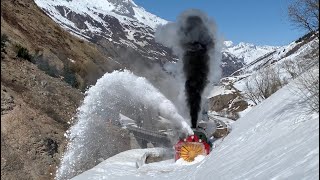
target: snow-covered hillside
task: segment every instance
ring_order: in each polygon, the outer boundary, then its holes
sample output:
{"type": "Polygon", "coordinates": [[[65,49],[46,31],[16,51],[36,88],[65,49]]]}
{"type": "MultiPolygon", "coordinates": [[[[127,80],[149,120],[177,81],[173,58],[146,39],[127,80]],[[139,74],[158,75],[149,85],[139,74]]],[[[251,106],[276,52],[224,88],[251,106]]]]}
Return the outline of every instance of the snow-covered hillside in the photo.
{"type": "Polygon", "coordinates": [[[159,60],[163,59],[170,60],[174,59],[169,50],[154,41],[154,33],[157,26],[168,23],[167,21],[156,16],[148,12],[143,8],[137,5],[131,0],[120,1],[118,0],[99,0],[93,1],[87,0],[83,1],[71,0],[66,1],[44,0],[35,0],[36,4],[56,22],[68,31],[75,35],[100,45],[106,48],[110,49],[110,43],[117,52],[120,47],[132,48],[133,51],[136,51],[144,57],[153,60],[159,60]]]}
{"type": "Polygon", "coordinates": [[[281,47],[275,46],[269,46],[265,45],[263,46],[259,46],[249,43],[240,42],[240,43],[235,45],[232,41],[225,41],[224,43],[225,47],[223,51],[226,52],[227,52],[237,57],[244,60],[244,64],[248,64],[260,57],[266,54],[274,51],[281,47]]]}
{"type": "Polygon", "coordinates": [[[307,180],[319,178],[319,114],[310,113],[302,97],[294,93],[294,88],[296,88],[296,82],[292,82],[255,107],[243,117],[232,124],[233,130],[204,160],[199,163],[188,166],[179,164],[171,160],[156,163],[146,164],[141,166],[141,160],[146,152],[139,150],[132,150],[124,152],[75,177],[74,180],[127,179],[216,179],[221,180],[226,179],[230,180],[253,179],[288,179],[307,180]]]}
{"type": "Polygon", "coordinates": [[[106,15],[116,17],[120,22],[125,24],[129,24],[133,22],[140,23],[140,25],[144,25],[154,29],[159,25],[168,23],[167,21],[156,16],[148,12],[143,8],[138,6],[131,0],[126,0],[122,1],[116,0],[100,0],[92,1],[88,0],[80,1],[71,0],[67,1],[61,1],[49,0],[45,1],[39,0],[35,0],[38,6],[42,7],[48,13],[59,23],[63,25],[70,26],[73,28],[77,29],[77,25],[72,22],[67,16],[72,11],[78,14],[82,15],[86,15],[97,18],[96,20],[102,23],[105,23],[102,16],[101,18],[98,13],[106,17],[106,15]],[[56,7],[64,7],[64,12],[59,12],[59,9],[56,7]]]}
{"type": "Polygon", "coordinates": [[[318,64],[319,64],[318,57],[319,41],[316,37],[317,34],[310,33],[293,42],[288,45],[271,52],[251,62],[233,73],[229,77],[225,77],[220,80],[221,84],[219,88],[231,93],[228,95],[224,93],[215,94],[216,97],[210,97],[210,101],[212,102],[212,111],[220,111],[221,102],[223,102],[224,111],[215,113],[221,114],[225,114],[227,110],[228,116],[235,117],[241,117],[249,111],[250,111],[251,107],[257,104],[261,101],[269,96],[269,95],[264,96],[262,91],[273,93],[293,79],[302,73],[318,64]],[[242,101],[242,107],[237,107],[235,110],[230,107],[235,101],[239,104],[238,100],[242,101]],[[265,84],[267,82],[274,85],[274,90],[265,84]],[[215,101],[220,100],[217,106],[214,101],[215,101]],[[237,108],[241,108],[238,112],[237,108]],[[273,81],[271,79],[273,75],[273,81]]]}
{"type": "MultiPolygon", "coordinates": [[[[318,35],[314,34],[311,33],[306,35],[298,40],[293,42],[286,46],[281,47],[262,56],[247,64],[242,68],[233,73],[233,75],[242,75],[249,74],[269,65],[275,65],[277,64],[278,66],[282,63],[287,60],[294,61],[301,61],[304,59],[308,59],[308,56],[310,56],[316,52],[313,52],[317,49],[316,46],[319,46],[319,40],[315,37],[318,35]]],[[[307,61],[303,64],[307,65],[308,61],[307,61]]]]}
{"type": "MultiPolygon", "coordinates": [[[[154,60],[163,64],[168,61],[173,61],[178,60],[172,54],[170,50],[154,41],[154,34],[158,26],[169,22],[148,12],[142,7],[135,4],[133,0],[127,0],[123,1],[115,0],[80,1],[72,0],[65,1],[47,0],[35,0],[36,4],[58,24],[68,31],[77,36],[95,43],[103,47],[108,51],[112,49],[120,54],[125,54],[118,49],[123,47],[132,49],[148,59],[154,60]]],[[[223,76],[227,76],[247,64],[253,61],[257,58],[278,48],[270,46],[257,46],[246,43],[241,43],[237,45],[233,45],[232,41],[225,41],[225,47],[222,56],[222,62],[223,76]]],[[[120,61],[119,63],[124,63],[120,61]]]]}

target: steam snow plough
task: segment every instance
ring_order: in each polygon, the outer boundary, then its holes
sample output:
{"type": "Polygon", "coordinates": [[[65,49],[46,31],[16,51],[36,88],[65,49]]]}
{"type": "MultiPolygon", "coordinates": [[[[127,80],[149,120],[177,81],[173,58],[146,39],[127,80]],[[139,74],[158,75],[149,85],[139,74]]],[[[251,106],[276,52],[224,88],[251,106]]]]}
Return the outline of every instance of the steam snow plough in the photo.
{"type": "MultiPolygon", "coordinates": [[[[190,162],[194,161],[198,155],[207,156],[211,151],[213,141],[217,138],[213,135],[219,128],[219,123],[209,120],[211,121],[200,121],[197,126],[197,128],[192,129],[194,133],[192,135],[184,136],[181,138],[179,138],[177,142],[173,144],[173,155],[176,162],[180,158],[185,161],[190,162]]],[[[143,148],[147,148],[147,143],[149,142],[155,146],[166,147],[172,147],[172,143],[175,138],[177,134],[168,132],[166,133],[149,130],[143,128],[139,128],[131,125],[126,125],[127,129],[133,134],[137,141],[139,145],[143,148]]],[[[159,161],[159,159],[163,159],[165,157],[157,157],[159,161]]]]}
{"type": "Polygon", "coordinates": [[[181,139],[174,145],[175,155],[175,161],[176,161],[181,158],[185,161],[190,162],[194,161],[197,156],[200,155],[206,156],[207,155],[211,152],[213,144],[214,141],[221,138],[225,137],[230,131],[230,127],[222,121],[218,119],[216,119],[213,121],[209,120],[205,121],[201,121],[197,124],[197,128],[193,128],[192,131],[193,129],[194,134],[181,139]]]}
{"type": "Polygon", "coordinates": [[[205,156],[209,154],[211,149],[211,144],[207,136],[205,131],[201,129],[193,129],[194,133],[193,135],[190,135],[185,138],[181,139],[176,143],[174,147],[175,151],[175,161],[176,161],[181,158],[185,161],[190,162],[194,161],[197,156],[201,155],[205,156]]]}

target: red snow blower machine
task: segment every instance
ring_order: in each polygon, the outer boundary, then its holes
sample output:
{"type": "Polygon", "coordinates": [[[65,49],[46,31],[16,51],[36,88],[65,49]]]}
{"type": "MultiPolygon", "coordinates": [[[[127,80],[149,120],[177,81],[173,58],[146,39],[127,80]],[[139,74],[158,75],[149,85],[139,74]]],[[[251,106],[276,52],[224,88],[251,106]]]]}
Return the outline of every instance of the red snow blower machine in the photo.
{"type": "Polygon", "coordinates": [[[187,138],[181,139],[176,143],[174,147],[175,151],[175,161],[176,161],[181,158],[185,161],[190,162],[194,161],[197,156],[201,155],[205,156],[209,154],[211,149],[211,144],[206,133],[203,129],[197,128],[198,129],[193,129],[194,133],[195,134],[185,137],[187,138]]]}

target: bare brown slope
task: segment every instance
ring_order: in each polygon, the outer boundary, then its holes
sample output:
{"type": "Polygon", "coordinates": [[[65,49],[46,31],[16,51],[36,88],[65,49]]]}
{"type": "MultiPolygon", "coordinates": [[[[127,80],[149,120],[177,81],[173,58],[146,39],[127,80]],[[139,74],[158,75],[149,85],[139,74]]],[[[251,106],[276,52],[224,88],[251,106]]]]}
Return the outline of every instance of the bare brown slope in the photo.
{"type": "Polygon", "coordinates": [[[1,32],[6,34],[18,44],[20,44],[28,49],[33,56],[35,54],[34,63],[43,65],[43,61],[49,61],[50,70],[49,74],[56,76],[63,76],[67,82],[78,88],[84,89],[86,85],[94,83],[98,77],[119,67],[119,65],[113,61],[110,54],[102,54],[95,45],[84,40],[79,39],[65,31],[38,8],[32,0],[5,0],[1,2],[1,32]],[[68,80],[70,73],[75,75],[76,83],[72,84],[68,80]],[[64,72],[68,69],[72,72],[64,72]]]}
{"type": "Polygon", "coordinates": [[[65,146],[64,134],[68,126],[67,121],[71,119],[82,98],[82,94],[76,89],[70,86],[56,78],[52,78],[41,71],[32,63],[19,59],[12,59],[7,57],[1,61],[1,162],[1,179],[51,179],[55,173],[55,167],[58,165],[60,156],[65,146]]]}
{"type": "Polygon", "coordinates": [[[119,67],[110,58],[109,54],[101,54],[95,45],[74,37],[62,29],[39,9],[32,0],[3,0],[1,4],[1,34],[6,34],[10,40],[6,42],[5,53],[1,51],[1,179],[53,179],[61,155],[65,147],[65,139],[64,134],[69,126],[68,122],[74,115],[83,98],[83,94],[79,91],[88,84],[92,84],[105,72],[119,67]],[[27,48],[34,57],[31,61],[16,57],[16,44],[27,48]]]}

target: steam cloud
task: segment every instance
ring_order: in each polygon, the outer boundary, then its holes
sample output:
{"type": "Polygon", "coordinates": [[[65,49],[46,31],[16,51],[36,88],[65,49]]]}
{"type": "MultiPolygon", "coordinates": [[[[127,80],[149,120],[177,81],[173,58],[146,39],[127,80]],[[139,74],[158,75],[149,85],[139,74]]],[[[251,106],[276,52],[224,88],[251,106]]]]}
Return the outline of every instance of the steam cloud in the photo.
{"type": "Polygon", "coordinates": [[[183,81],[185,82],[184,86],[184,90],[191,120],[192,128],[196,128],[199,117],[199,113],[202,107],[204,96],[208,91],[206,88],[207,84],[215,82],[219,79],[221,74],[220,63],[221,55],[219,58],[219,50],[220,46],[215,32],[216,28],[215,24],[205,14],[198,10],[188,10],[179,15],[177,23],[169,23],[165,26],[159,27],[156,33],[156,41],[161,43],[166,46],[172,48],[174,52],[179,58],[182,63],[181,66],[181,71],[184,75],[183,81]]]}

